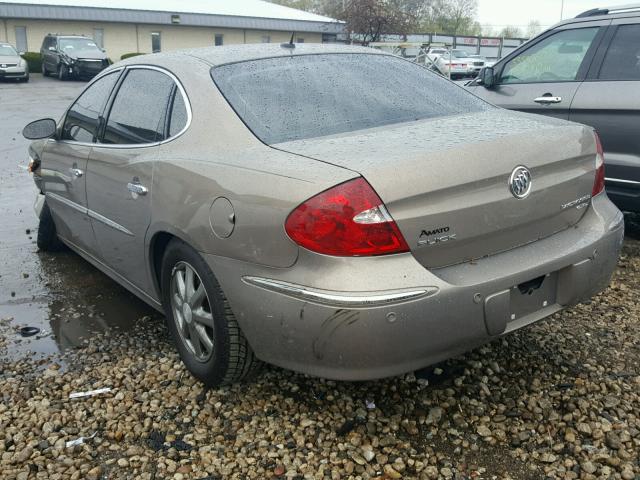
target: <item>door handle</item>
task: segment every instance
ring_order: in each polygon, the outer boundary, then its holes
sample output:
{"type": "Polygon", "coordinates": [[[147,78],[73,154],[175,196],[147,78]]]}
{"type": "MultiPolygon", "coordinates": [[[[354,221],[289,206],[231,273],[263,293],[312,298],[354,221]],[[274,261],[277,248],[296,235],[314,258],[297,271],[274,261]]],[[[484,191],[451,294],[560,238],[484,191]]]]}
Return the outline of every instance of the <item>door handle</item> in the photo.
{"type": "Polygon", "coordinates": [[[133,183],[129,182],[127,185],[128,190],[132,193],[139,195],[145,195],[149,192],[148,191],[147,187],[144,186],[139,183],[133,183]]]}
{"type": "Polygon", "coordinates": [[[545,105],[553,104],[557,104],[562,102],[562,97],[554,96],[543,96],[534,99],[534,102],[545,105]]]}
{"type": "Polygon", "coordinates": [[[82,177],[84,173],[83,170],[74,167],[70,169],[71,173],[76,177],[82,177]]]}

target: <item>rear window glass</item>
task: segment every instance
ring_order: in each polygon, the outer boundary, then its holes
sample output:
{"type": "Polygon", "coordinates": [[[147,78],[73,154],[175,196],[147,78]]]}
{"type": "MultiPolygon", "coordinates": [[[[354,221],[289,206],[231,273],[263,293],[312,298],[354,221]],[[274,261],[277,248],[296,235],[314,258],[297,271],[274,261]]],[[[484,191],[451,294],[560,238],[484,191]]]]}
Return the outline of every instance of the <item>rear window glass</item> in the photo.
{"type": "Polygon", "coordinates": [[[343,133],[386,125],[489,109],[493,107],[445,79],[411,62],[387,55],[369,54],[325,54],[273,58],[225,65],[212,69],[213,79],[232,107],[257,137],[267,144],[271,144],[343,133]]]}

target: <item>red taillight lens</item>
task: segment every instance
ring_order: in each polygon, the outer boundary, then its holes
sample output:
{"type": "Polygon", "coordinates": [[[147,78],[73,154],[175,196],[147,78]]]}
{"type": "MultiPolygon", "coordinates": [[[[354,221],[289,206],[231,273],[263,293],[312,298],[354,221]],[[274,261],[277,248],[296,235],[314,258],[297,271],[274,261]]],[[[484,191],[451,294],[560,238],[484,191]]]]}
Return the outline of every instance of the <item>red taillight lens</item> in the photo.
{"type": "Polygon", "coordinates": [[[594,183],[592,191],[592,198],[604,191],[605,185],[605,173],[604,158],[604,154],[601,142],[598,134],[594,132],[596,144],[597,151],[596,158],[596,171],[594,183]]]}
{"type": "Polygon", "coordinates": [[[327,190],[309,199],[293,210],[286,220],[285,227],[287,233],[298,245],[318,253],[337,256],[368,256],[407,252],[409,248],[403,236],[373,188],[362,178],[357,178],[327,190]]]}

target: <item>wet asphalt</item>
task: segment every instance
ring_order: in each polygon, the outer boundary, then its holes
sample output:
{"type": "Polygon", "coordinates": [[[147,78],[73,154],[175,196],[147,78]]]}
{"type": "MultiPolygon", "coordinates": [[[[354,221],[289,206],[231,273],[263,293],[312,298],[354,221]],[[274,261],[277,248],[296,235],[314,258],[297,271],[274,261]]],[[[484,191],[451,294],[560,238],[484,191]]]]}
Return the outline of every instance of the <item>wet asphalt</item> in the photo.
{"type": "Polygon", "coordinates": [[[54,254],[37,252],[36,237],[38,223],[33,207],[37,192],[32,179],[27,170],[29,141],[22,137],[21,130],[30,121],[48,117],[58,120],[66,109],[87,84],[82,81],[61,81],[33,74],[29,83],[0,82],[0,333],[9,336],[8,349],[0,349],[0,359],[4,356],[17,359],[27,356],[46,356],[82,345],[91,335],[126,330],[134,327],[137,320],[147,316],[159,317],[157,313],[78,256],[69,251],[54,254]],[[25,325],[40,328],[40,334],[24,339],[17,331],[25,325]]]}

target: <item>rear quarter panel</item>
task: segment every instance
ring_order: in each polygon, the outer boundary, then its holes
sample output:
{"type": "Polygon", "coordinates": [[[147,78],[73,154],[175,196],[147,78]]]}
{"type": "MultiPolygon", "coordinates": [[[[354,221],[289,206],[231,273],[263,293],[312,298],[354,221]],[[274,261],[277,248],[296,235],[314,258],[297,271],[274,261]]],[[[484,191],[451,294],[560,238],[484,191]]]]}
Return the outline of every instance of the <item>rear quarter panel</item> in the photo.
{"type": "MultiPolygon", "coordinates": [[[[149,243],[157,233],[165,231],[174,234],[201,252],[274,267],[287,267],[295,264],[298,254],[298,246],[290,240],[284,229],[284,223],[291,210],[308,198],[336,184],[358,176],[352,171],[271,148],[258,141],[233,111],[210,78],[208,65],[200,64],[185,76],[174,70],[185,88],[191,104],[192,118],[190,126],[183,135],[161,146],[158,159],[154,167],[152,194],[152,220],[147,236],[149,243]],[[235,226],[231,235],[222,239],[212,231],[210,210],[215,198],[224,197],[232,204],[235,217],[235,226]]],[[[227,219],[213,218],[213,222],[223,222],[227,219]]]]}

